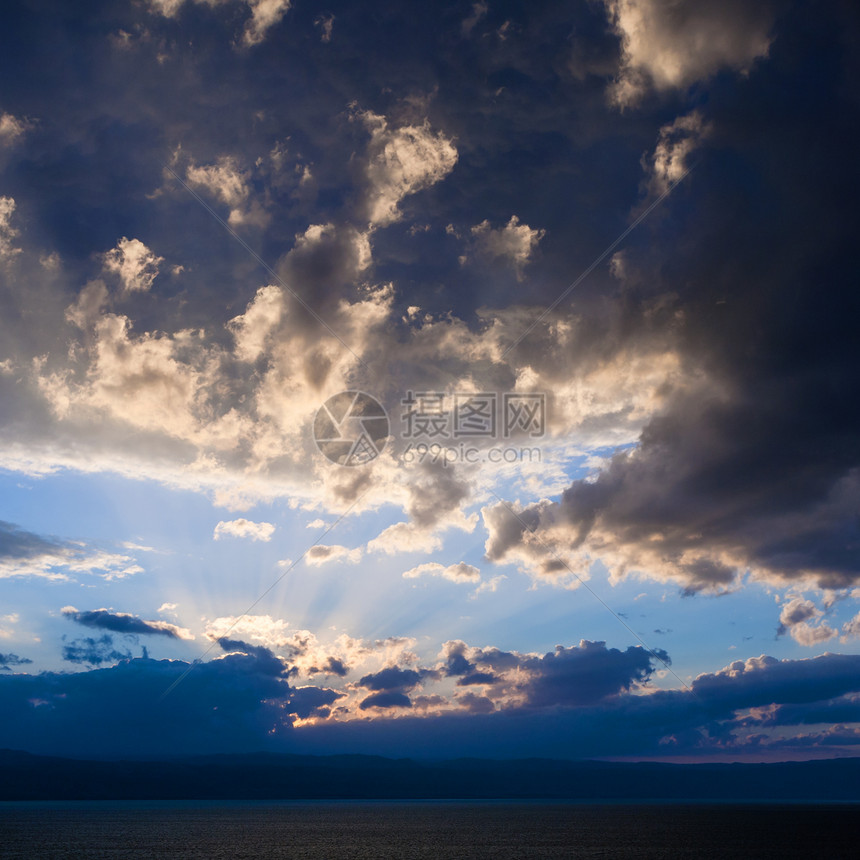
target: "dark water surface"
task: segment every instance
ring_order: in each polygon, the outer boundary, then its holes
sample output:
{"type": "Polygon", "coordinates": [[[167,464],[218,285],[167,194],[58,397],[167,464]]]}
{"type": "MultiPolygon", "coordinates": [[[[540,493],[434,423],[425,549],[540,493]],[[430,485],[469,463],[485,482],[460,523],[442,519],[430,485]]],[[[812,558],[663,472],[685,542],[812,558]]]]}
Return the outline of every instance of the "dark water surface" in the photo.
{"type": "Polygon", "coordinates": [[[25,802],[0,804],[0,857],[5,858],[249,858],[306,858],[312,860],[399,858],[684,858],[837,858],[860,858],[860,807],[853,805],[601,805],[530,802],[260,802],[241,803],[219,802],[25,802]]]}

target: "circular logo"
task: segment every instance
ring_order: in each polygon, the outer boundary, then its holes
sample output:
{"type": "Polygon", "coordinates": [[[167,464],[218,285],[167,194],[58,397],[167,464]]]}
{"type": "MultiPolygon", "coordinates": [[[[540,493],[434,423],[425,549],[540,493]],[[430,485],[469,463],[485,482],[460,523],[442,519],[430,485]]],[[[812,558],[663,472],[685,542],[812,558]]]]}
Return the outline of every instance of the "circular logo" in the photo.
{"type": "Polygon", "coordinates": [[[371,462],[384,450],[389,434],[389,420],[383,406],[372,396],[360,391],[348,390],[337,394],[328,399],[317,412],[314,420],[313,431],[314,440],[319,451],[331,462],[345,466],[358,466],[371,462]]]}

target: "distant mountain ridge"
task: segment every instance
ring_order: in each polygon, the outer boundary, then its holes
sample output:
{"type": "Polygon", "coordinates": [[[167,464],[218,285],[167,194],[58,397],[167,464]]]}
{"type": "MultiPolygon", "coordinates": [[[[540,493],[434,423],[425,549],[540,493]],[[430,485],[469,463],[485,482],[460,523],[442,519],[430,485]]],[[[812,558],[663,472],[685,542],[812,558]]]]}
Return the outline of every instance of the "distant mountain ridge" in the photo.
{"type": "Polygon", "coordinates": [[[548,799],[627,801],[860,801],[860,758],[760,764],[676,764],[648,762],[632,763],[538,759],[506,760],[460,759],[432,763],[361,755],[315,756],[261,753],[242,755],[209,755],[150,761],[99,761],[40,756],[14,750],[0,750],[0,801],[28,800],[335,799],[548,799]]]}

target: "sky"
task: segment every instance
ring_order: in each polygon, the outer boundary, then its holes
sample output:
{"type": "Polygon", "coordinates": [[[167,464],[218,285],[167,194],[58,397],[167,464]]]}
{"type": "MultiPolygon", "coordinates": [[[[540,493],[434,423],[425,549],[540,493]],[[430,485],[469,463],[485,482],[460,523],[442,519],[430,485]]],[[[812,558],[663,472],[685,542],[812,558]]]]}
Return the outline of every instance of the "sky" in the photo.
{"type": "Polygon", "coordinates": [[[860,441],[857,258],[858,11],[849,2],[605,0],[574,2],[319,3],[314,0],[125,0],[79,4],[9,0],[0,33],[0,748],[102,757],[262,751],[396,755],[770,761],[854,755],[860,740],[860,441]]]}

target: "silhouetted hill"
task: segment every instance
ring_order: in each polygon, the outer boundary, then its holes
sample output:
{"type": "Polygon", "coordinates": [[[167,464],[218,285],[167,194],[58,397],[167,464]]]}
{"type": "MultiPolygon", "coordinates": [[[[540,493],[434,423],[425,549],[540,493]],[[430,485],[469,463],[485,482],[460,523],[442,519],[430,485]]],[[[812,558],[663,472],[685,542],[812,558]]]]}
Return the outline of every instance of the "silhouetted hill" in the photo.
{"type": "Polygon", "coordinates": [[[388,799],[468,798],[663,801],[715,800],[746,801],[775,800],[860,801],[860,758],[821,761],[762,764],[690,764],[630,763],[528,759],[510,761],[462,759],[432,763],[360,755],[314,756],[260,754],[199,756],[159,761],[88,761],[39,756],[8,750],[0,752],[0,800],[133,799],[388,799]]]}

